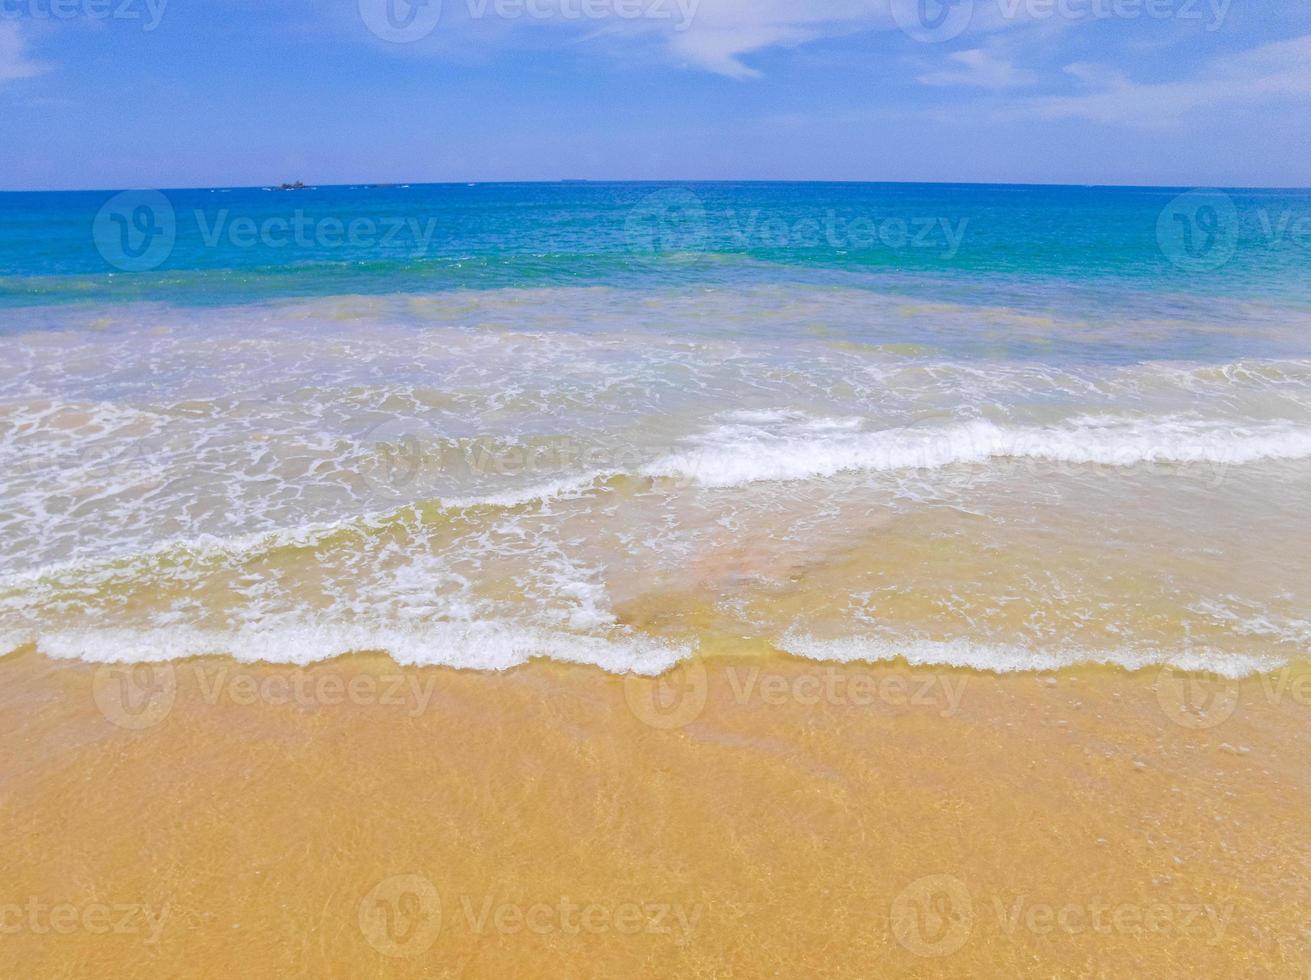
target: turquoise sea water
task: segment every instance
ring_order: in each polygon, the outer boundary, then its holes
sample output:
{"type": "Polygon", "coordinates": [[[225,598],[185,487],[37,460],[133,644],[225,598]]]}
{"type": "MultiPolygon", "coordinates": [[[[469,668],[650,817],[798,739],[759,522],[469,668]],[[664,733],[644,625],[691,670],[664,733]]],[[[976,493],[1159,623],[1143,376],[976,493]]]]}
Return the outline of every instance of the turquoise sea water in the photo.
{"type": "Polygon", "coordinates": [[[143,300],[210,305],[341,294],[592,285],[654,290],[678,284],[721,288],[783,282],[871,289],[1095,319],[1114,315],[1204,317],[1218,303],[1311,307],[1311,191],[882,184],[625,184],[583,183],[325,187],[286,192],[261,188],[169,191],[121,195],[100,192],[0,194],[0,304],[9,307],[69,302],[118,303],[143,300]]]}
{"type": "Polygon", "coordinates": [[[1311,191],[860,184],[598,184],[594,183],[0,194],[0,602],[0,651],[31,642],[50,655],[148,661],[205,652],[304,661],[370,648],[413,662],[501,668],[540,655],[653,672],[696,650],[705,630],[821,658],[886,658],[1027,670],[1090,660],[1201,665],[1234,674],[1309,654],[1311,630],[1311,191]]]}

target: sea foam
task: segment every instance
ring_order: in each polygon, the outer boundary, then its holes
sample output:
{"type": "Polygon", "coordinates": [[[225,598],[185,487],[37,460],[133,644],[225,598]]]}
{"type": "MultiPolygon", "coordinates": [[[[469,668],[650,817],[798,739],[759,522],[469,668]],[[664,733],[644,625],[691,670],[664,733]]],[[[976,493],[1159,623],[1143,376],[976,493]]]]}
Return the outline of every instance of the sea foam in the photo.
{"type": "Polygon", "coordinates": [[[1234,679],[1275,670],[1287,663],[1282,657],[1260,657],[1203,649],[1165,651],[1131,647],[1103,650],[1076,648],[1032,648],[1024,646],[986,643],[962,638],[947,640],[895,640],[879,637],[853,636],[834,638],[819,638],[795,631],[779,640],[778,649],[810,660],[841,663],[862,662],[874,663],[903,660],[913,666],[963,668],[995,673],[1056,671],[1088,664],[1115,665],[1132,671],[1169,666],[1185,671],[1211,673],[1234,679]]]}
{"type": "MultiPolygon", "coordinates": [[[[231,631],[207,630],[184,627],[53,630],[25,640],[47,657],[98,663],[140,663],[163,662],[210,655],[227,655],[238,661],[306,665],[351,653],[386,652],[397,664],[412,666],[443,666],[499,672],[538,658],[597,666],[610,672],[657,676],[692,654],[692,648],[629,631],[612,631],[610,635],[569,633],[504,622],[483,621],[468,623],[432,623],[419,627],[339,623],[312,623],[253,626],[231,631]]],[[[0,640],[12,644],[4,653],[25,645],[16,633],[0,640]]]]}
{"type": "Polygon", "coordinates": [[[871,430],[852,419],[787,420],[784,424],[754,425],[733,421],[688,440],[687,448],[671,453],[643,468],[647,476],[690,479],[704,486],[725,487],[757,482],[815,479],[850,471],[891,471],[911,469],[937,469],[956,464],[977,464],[1006,459],[1026,459],[1056,463],[1127,467],[1147,463],[1237,466],[1261,461],[1311,458],[1311,428],[1280,422],[1237,425],[1218,421],[1168,418],[1081,417],[1059,425],[1036,427],[1006,425],[980,419],[942,425],[927,425],[871,430]]]}

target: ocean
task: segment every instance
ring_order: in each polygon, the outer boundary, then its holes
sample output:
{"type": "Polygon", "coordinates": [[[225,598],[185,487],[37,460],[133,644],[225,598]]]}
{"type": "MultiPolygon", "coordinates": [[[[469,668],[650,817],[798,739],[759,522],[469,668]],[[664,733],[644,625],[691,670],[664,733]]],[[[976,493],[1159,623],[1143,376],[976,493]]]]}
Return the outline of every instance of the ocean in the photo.
{"type": "Polygon", "coordinates": [[[353,651],[384,651],[399,662],[501,670],[538,656],[654,675],[687,658],[760,645],[819,661],[907,661],[1005,672],[1081,664],[1172,665],[1238,676],[1305,659],[1311,647],[1311,191],[884,184],[558,183],[0,194],[0,653],[31,645],[50,657],[139,662],[207,654],[302,665],[353,651]]]}

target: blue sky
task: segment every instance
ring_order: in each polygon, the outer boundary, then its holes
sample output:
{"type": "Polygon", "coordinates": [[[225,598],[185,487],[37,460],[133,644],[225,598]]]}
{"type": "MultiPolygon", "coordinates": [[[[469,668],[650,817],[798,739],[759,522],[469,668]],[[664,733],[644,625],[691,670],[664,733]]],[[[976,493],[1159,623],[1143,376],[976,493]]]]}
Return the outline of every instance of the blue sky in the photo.
{"type": "Polygon", "coordinates": [[[1311,3],[1298,0],[1037,0],[874,0],[527,0],[335,0],[0,0],[0,189],[256,185],[297,178],[313,183],[543,179],[829,179],[1304,186],[1311,183],[1311,3]]]}

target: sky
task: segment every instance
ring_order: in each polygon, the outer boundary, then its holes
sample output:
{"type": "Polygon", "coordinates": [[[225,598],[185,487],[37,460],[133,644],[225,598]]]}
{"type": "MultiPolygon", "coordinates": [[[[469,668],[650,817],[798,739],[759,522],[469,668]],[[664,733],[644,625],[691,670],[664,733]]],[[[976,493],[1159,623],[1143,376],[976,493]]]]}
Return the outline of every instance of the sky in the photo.
{"type": "Polygon", "coordinates": [[[1311,185],[1311,3],[1301,0],[325,0],[0,0],[0,190],[245,186],[300,179],[312,183],[591,179],[690,180],[775,179],[1010,182],[1238,187],[1311,185]]]}

